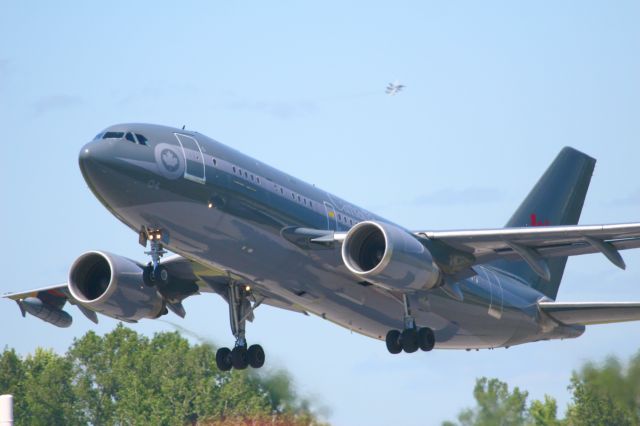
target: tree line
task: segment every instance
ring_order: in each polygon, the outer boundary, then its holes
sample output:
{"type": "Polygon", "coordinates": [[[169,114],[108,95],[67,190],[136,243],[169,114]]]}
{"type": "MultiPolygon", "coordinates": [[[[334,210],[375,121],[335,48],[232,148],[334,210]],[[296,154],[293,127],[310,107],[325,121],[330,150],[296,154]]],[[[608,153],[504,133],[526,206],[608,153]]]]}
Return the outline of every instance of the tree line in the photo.
{"type": "Polygon", "coordinates": [[[600,364],[591,362],[587,363],[579,370],[572,374],[568,388],[571,393],[571,400],[563,417],[559,417],[557,401],[551,396],[545,395],[543,400],[534,400],[528,403],[528,393],[516,387],[510,390],[507,384],[497,379],[481,378],[477,379],[473,393],[476,403],[475,407],[462,410],[457,417],[457,422],[445,421],[442,426],[494,426],[498,425],[507,426],[631,426],[640,424],[640,351],[625,365],[614,357],[610,357],[600,364]]]}
{"type": "MultiPolygon", "coordinates": [[[[256,372],[252,370],[221,372],[215,366],[215,346],[205,343],[192,345],[177,332],[156,333],[152,338],[145,337],[119,324],[114,330],[102,336],[89,332],[73,342],[64,355],[40,348],[23,358],[12,349],[6,347],[0,355],[0,394],[9,393],[14,395],[15,425],[200,425],[206,426],[247,425],[303,426],[324,424],[312,402],[296,393],[294,384],[286,371],[256,372]]],[[[455,421],[444,422],[442,426],[594,426],[607,425],[628,426],[640,424],[640,352],[625,364],[612,356],[602,363],[587,363],[572,375],[568,388],[572,398],[563,416],[559,416],[557,400],[546,394],[542,400],[528,401],[528,392],[493,378],[478,378],[474,388],[475,406],[461,411],[455,421]]]]}
{"type": "Polygon", "coordinates": [[[283,370],[258,374],[252,371],[221,372],[216,369],[215,358],[216,349],[208,344],[192,345],[177,332],[156,333],[151,339],[119,324],[114,330],[100,337],[92,331],[75,340],[64,355],[38,348],[33,354],[21,357],[13,349],[5,348],[0,357],[0,394],[13,393],[15,425],[198,425],[317,425],[321,423],[310,402],[297,394],[290,376],[283,370]]]}

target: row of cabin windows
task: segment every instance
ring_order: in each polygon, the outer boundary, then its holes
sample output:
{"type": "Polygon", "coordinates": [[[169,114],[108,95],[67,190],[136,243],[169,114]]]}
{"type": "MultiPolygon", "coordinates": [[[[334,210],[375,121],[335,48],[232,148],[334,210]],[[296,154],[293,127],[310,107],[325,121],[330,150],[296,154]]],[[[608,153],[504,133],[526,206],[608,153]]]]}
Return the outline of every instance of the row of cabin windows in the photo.
{"type": "MultiPolygon", "coordinates": [[[[259,185],[261,182],[260,177],[250,174],[246,171],[243,172],[241,169],[236,167],[237,166],[232,166],[233,172],[241,177],[243,176],[247,179],[251,179],[252,182],[257,182],[259,185]]],[[[313,207],[312,201],[298,195],[297,196],[297,201],[304,204],[306,206],[313,207]]],[[[284,196],[284,191],[283,187],[279,187],[280,193],[284,196]]],[[[292,193],[291,195],[293,200],[296,201],[296,194],[292,193]]],[[[217,160],[213,157],[213,162],[214,166],[217,165],[217,160]]],[[[277,191],[278,186],[274,184],[277,191]]]]}
{"type": "MultiPolygon", "coordinates": [[[[261,183],[260,178],[251,174],[250,174],[246,171],[243,172],[241,169],[237,168],[234,166],[232,166],[233,172],[237,174],[242,178],[243,174],[246,179],[250,179],[252,182],[256,182],[259,184],[261,183]]],[[[216,164],[215,158],[214,160],[214,164],[216,164]]]]}
{"type": "Polygon", "coordinates": [[[341,222],[344,218],[344,223],[346,224],[353,225],[354,223],[353,219],[350,218],[346,216],[342,216],[339,212],[338,215],[338,221],[341,222]]]}

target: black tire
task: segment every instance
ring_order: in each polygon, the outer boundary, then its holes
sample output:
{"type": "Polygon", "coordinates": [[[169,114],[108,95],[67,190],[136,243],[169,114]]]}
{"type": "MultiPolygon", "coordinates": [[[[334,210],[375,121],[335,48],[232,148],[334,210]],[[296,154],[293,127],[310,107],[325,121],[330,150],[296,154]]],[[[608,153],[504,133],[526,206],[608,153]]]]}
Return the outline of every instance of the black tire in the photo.
{"type": "Polygon", "coordinates": [[[422,351],[430,351],[434,348],[435,344],[435,336],[433,330],[429,328],[420,328],[418,332],[418,338],[419,346],[422,351]]]}
{"type": "Polygon", "coordinates": [[[221,371],[230,371],[232,367],[231,354],[231,349],[224,347],[217,350],[216,356],[216,362],[217,368],[221,371]]]}
{"type": "Polygon", "coordinates": [[[147,265],[147,266],[143,268],[143,283],[147,286],[151,287],[155,286],[155,276],[153,272],[153,268],[151,265],[147,265]]]}
{"type": "Polygon", "coordinates": [[[419,347],[418,340],[418,334],[416,329],[411,328],[403,330],[401,334],[400,341],[402,348],[406,353],[413,353],[417,351],[419,347]]]}
{"type": "Polygon", "coordinates": [[[247,348],[243,346],[236,346],[231,352],[231,362],[234,369],[241,370],[246,369],[248,365],[248,359],[247,348]]]}
{"type": "Polygon", "coordinates": [[[247,354],[248,362],[251,367],[256,369],[260,368],[264,365],[265,361],[265,354],[263,348],[259,345],[251,345],[248,349],[247,354]]]}
{"type": "Polygon", "coordinates": [[[400,341],[401,333],[397,330],[390,330],[387,334],[385,340],[388,351],[392,354],[397,354],[402,351],[402,347],[400,341]]]}

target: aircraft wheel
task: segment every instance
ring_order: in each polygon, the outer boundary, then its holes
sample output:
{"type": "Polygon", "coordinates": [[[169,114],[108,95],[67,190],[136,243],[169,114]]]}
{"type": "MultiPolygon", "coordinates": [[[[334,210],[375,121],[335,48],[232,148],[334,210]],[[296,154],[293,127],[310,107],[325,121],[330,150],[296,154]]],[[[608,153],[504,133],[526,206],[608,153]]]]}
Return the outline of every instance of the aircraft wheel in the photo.
{"type": "Polygon", "coordinates": [[[147,286],[153,287],[156,284],[155,279],[155,275],[153,272],[153,267],[150,265],[148,265],[144,267],[143,272],[143,283],[147,286]]]}
{"type": "Polygon", "coordinates": [[[402,350],[402,346],[400,342],[401,333],[397,330],[390,330],[387,334],[385,340],[388,351],[392,354],[399,354],[402,350]]]}
{"type": "Polygon", "coordinates": [[[168,284],[169,280],[169,273],[165,266],[159,266],[156,268],[155,275],[156,281],[162,285],[164,285],[168,284]]]}
{"type": "Polygon", "coordinates": [[[433,330],[429,328],[425,327],[418,330],[418,340],[419,346],[422,351],[430,351],[434,348],[435,342],[435,338],[433,330]]]}
{"type": "Polygon", "coordinates": [[[230,371],[232,367],[231,352],[230,348],[223,347],[217,350],[216,357],[216,362],[217,368],[221,371],[230,371]]]}
{"type": "Polygon", "coordinates": [[[418,335],[417,331],[413,328],[409,328],[402,331],[400,338],[400,342],[403,350],[407,353],[412,353],[417,351],[419,346],[418,341],[418,335]]]}
{"type": "Polygon", "coordinates": [[[231,352],[231,362],[234,369],[241,370],[246,369],[248,365],[248,357],[247,348],[243,346],[236,346],[231,352]]]}
{"type": "Polygon", "coordinates": [[[248,362],[251,367],[256,369],[260,368],[264,365],[265,361],[265,354],[263,348],[259,345],[251,345],[248,349],[247,354],[248,362]]]}

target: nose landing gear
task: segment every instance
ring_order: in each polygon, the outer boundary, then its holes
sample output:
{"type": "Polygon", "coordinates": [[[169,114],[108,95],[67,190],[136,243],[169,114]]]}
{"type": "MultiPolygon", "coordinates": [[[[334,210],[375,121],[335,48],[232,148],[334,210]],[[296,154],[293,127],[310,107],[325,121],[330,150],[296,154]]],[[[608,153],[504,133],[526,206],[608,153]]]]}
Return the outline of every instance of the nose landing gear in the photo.
{"type": "Polygon", "coordinates": [[[423,351],[431,351],[435,345],[435,336],[433,330],[427,327],[422,328],[418,328],[411,313],[409,301],[406,295],[402,295],[402,300],[404,307],[404,330],[390,330],[387,334],[385,340],[388,351],[392,354],[397,354],[403,351],[407,353],[413,353],[420,349],[423,351]]]}
{"type": "Polygon", "coordinates": [[[149,250],[144,253],[151,256],[151,261],[143,270],[143,280],[146,285],[150,286],[154,286],[158,284],[165,285],[169,283],[169,274],[166,268],[159,263],[163,255],[167,253],[163,246],[164,237],[162,230],[158,229],[144,229],[140,231],[139,238],[139,243],[145,247],[147,246],[147,240],[149,243],[149,250]]]}
{"type": "Polygon", "coordinates": [[[255,345],[248,346],[245,335],[246,323],[246,319],[253,320],[253,311],[263,302],[252,297],[250,286],[243,286],[233,282],[229,285],[228,294],[228,300],[231,329],[236,341],[233,349],[223,347],[219,349],[216,354],[216,364],[219,370],[224,371],[228,371],[234,368],[238,370],[242,370],[250,366],[257,369],[263,366],[265,361],[265,354],[263,348],[259,345],[255,345]],[[253,306],[251,303],[250,298],[253,298],[253,306]]]}

